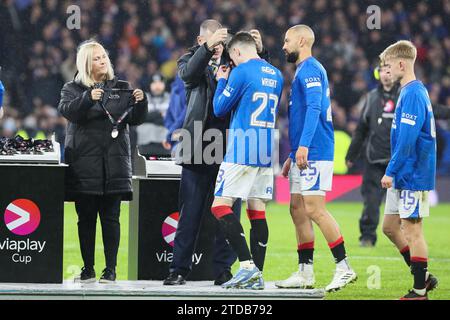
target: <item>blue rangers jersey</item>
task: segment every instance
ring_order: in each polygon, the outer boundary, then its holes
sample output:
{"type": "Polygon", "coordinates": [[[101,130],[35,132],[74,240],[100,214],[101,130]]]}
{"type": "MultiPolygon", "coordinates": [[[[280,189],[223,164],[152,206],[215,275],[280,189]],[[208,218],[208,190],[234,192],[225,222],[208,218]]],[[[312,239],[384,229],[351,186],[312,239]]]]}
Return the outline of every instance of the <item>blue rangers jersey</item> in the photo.
{"type": "Polygon", "coordinates": [[[421,81],[415,80],[405,85],[401,90],[397,104],[391,131],[391,150],[392,156],[386,171],[387,176],[393,177],[395,189],[405,190],[422,191],[433,190],[435,186],[436,158],[436,131],[432,107],[426,88],[421,81]]]}
{"type": "Polygon", "coordinates": [[[214,112],[217,117],[222,117],[233,110],[227,142],[227,149],[224,162],[260,167],[270,167],[272,163],[272,153],[275,123],[279,100],[280,100],[283,86],[283,78],[280,71],[264,60],[260,59],[252,59],[235,67],[230,74],[228,81],[224,79],[219,80],[213,101],[214,112]]]}
{"type": "Polygon", "coordinates": [[[333,161],[334,157],[334,131],[332,121],[332,112],[331,108],[329,84],[326,72],[324,68],[318,60],[313,57],[309,57],[298,65],[292,85],[289,104],[289,135],[291,147],[291,152],[290,157],[295,160],[295,153],[300,146],[309,148],[308,157],[308,161],[333,161]]]}

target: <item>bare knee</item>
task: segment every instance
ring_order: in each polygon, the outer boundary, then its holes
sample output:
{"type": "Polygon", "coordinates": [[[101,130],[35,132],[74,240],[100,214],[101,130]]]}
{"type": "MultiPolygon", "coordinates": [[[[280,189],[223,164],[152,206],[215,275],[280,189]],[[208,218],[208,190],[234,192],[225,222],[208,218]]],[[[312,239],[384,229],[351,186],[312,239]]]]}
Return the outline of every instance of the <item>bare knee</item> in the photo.
{"type": "Polygon", "coordinates": [[[382,230],[385,235],[389,238],[391,238],[393,237],[400,231],[399,228],[396,228],[391,225],[383,224],[382,230]]]}
{"type": "Polygon", "coordinates": [[[303,200],[296,195],[292,195],[291,201],[290,204],[290,213],[292,217],[293,220],[297,220],[301,218],[301,217],[304,213],[304,205],[303,200]]]}
{"type": "Polygon", "coordinates": [[[391,239],[393,238],[402,232],[401,228],[400,219],[396,216],[390,215],[386,215],[383,222],[382,230],[385,235],[389,238],[391,239]]]}
{"type": "Polygon", "coordinates": [[[302,209],[300,204],[295,202],[291,203],[290,204],[290,214],[293,216],[298,215],[300,213],[301,209],[302,209]]]}
{"type": "Polygon", "coordinates": [[[291,194],[290,206],[290,210],[291,214],[294,214],[300,212],[304,207],[304,203],[303,196],[299,194],[291,194]]]}
{"type": "Polygon", "coordinates": [[[304,212],[303,208],[297,205],[295,205],[290,207],[290,211],[292,220],[295,226],[299,227],[308,222],[308,220],[304,213],[304,212]]]}
{"type": "Polygon", "coordinates": [[[411,243],[415,241],[420,241],[423,235],[422,230],[421,221],[419,220],[413,220],[408,222],[402,221],[402,223],[403,233],[408,243],[411,243]]]}
{"type": "Polygon", "coordinates": [[[297,230],[300,234],[313,232],[312,229],[312,225],[311,220],[307,215],[305,211],[305,207],[303,203],[301,202],[299,203],[291,203],[290,209],[292,220],[297,230]]]}
{"type": "Polygon", "coordinates": [[[323,208],[319,207],[314,203],[309,202],[305,202],[305,215],[308,217],[317,224],[320,225],[324,220],[328,218],[328,212],[323,208]]]}

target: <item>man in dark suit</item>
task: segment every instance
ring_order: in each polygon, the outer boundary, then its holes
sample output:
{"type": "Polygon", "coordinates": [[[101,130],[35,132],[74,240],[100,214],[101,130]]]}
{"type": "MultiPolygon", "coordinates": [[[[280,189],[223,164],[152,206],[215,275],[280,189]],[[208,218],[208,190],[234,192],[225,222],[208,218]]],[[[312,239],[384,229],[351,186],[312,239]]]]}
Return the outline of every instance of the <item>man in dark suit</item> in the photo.
{"type": "MultiPolygon", "coordinates": [[[[190,135],[189,139],[182,138],[177,146],[176,155],[177,163],[183,166],[180,187],[179,199],[180,217],[174,242],[173,259],[169,270],[170,274],[164,281],[164,285],[183,285],[192,267],[192,257],[202,218],[206,214],[210,214],[210,209],[214,196],[215,183],[220,164],[223,158],[225,147],[226,130],[229,125],[229,118],[219,118],[214,115],[212,103],[216,87],[216,73],[219,66],[228,62],[224,49],[224,44],[228,37],[227,29],[222,27],[217,20],[206,20],[201,24],[197,44],[178,60],[179,75],[185,84],[187,104],[186,115],[182,130],[190,135]],[[219,160],[212,163],[203,159],[205,148],[212,143],[215,150],[221,150],[212,157],[219,160]],[[220,134],[219,138],[209,143],[203,141],[203,135],[208,129],[213,129],[220,134]],[[200,132],[195,132],[198,127],[202,128],[200,132]]],[[[215,285],[221,285],[232,278],[231,267],[236,259],[236,255],[226,241],[224,235],[217,229],[215,242],[214,263],[215,285]]],[[[263,51],[260,33],[253,29],[254,36],[258,43],[262,55],[263,51]]],[[[236,201],[233,207],[234,214],[240,216],[241,201],[236,201]]]]}

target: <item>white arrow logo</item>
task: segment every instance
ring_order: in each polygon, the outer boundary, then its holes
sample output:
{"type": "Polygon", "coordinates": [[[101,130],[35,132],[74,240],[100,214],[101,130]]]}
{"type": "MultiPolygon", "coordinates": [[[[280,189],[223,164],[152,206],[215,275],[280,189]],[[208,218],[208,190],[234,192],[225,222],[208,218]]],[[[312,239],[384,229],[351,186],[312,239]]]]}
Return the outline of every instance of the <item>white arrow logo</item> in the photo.
{"type": "MultiPolygon", "coordinates": [[[[178,221],[169,216],[169,218],[168,216],[164,222],[165,223],[171,226],[176,229],[177,229],[178,223],[178,221]]],[[[167,243],[171,243],[175,238],[176,232],[174,232],[170,234],[164,237],[164,238],[167,243]]]]}
{"type": "Polygon", "coordinates": [[[30,213],[15,205],[11,203],[11,204],[8,205],[7,210],[8,210],[19,216],[19,218],[13,221],[12,221],[6,225],[8,229],[12,231],[13,230],[29,222],[30,220],[30,213]]]}

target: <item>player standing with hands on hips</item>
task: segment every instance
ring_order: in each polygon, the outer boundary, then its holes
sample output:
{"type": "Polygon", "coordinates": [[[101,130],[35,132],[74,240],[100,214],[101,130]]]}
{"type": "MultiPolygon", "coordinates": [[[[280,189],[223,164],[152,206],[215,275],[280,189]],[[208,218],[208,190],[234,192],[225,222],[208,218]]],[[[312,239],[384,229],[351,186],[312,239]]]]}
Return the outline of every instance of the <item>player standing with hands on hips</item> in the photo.
{"type": "Polygon", "coordinates": [[[265,201],[273,199],[273,187],[272,148],[277,109],[283,86],[283,78],[280,71],[258,56],[256,43],[251,33],[239,32],[231,40],[228,45],[228,51],[231,59],[236,67],[230,72],[230,66],[221,66],[217,75],[218,83],[213,102],[215,116],[224,117],[233,111],[228,137],[227,151],[217,177],[214,202],[211,209],[232,248],[237,254],[240,264],[240,268],[234,277],[222,285],[223,288],[251,289],[258,290],[265,289],[262,275],[269,233],[265,213],[265,201]],[[247,214],[251,224],[249,251],[241,223],[233,213],[232,206],[239,198],[247,201],[247,214]]]}
{"type": "Polygon", "coordinates": [[[385,219],[390,221],[389,226],[398,225],[389,238],[398,247],[411,269],[414,279],[413,289],[408,292],[401,300],[428,300],[427,293],[437,286],[437,279],[427,272],[428,262],[428,251],[422,228],[422,218],[429,216],[429,208],[428,193],[435,188],[436,156],[436,132],[432,106],[427,90],[421,81],[417,80],[414,71],[414,65],[417,54],[415,46],[409,41],[402,40],[386,48],[380,56],[382,65],[388,68],[394,79],[400,81],[401,89],[391,130],[391,150],[392,156],[381,182],[382,186],[387,189],[385,212],[385,219]]]}
{"type": "Polygon", "coordinates": [[[312,56],[312,48],[315,38],[313,30],[305,25],[296,25],[288,30],[285,36],[283,49],[289,62],[297,64],[297,68],[292,85],[289,106],[289,133],[292,152],[283,165],[282,173],[285,177],[289,176],[291,197],[290,208],[292,218],[295,225],[298,244],[299,270],[286,280],[276,282],[276,286],[282,288],[313,288],[315,283],[313,264],[314,241],[315,237],[312,222],[316,223],[327,241],[336,262],[336,270],[333,280],[326,288],[327,292],[339,290],[357,279],[357,275],[350,266],[347,259],[343,238],[336,221],[327,210],[325,204],[325,198],[326,192],[331,190],[333,171],[334,149],[334,133],[328,80],[326,71],[318,60],[312,56]]]}

